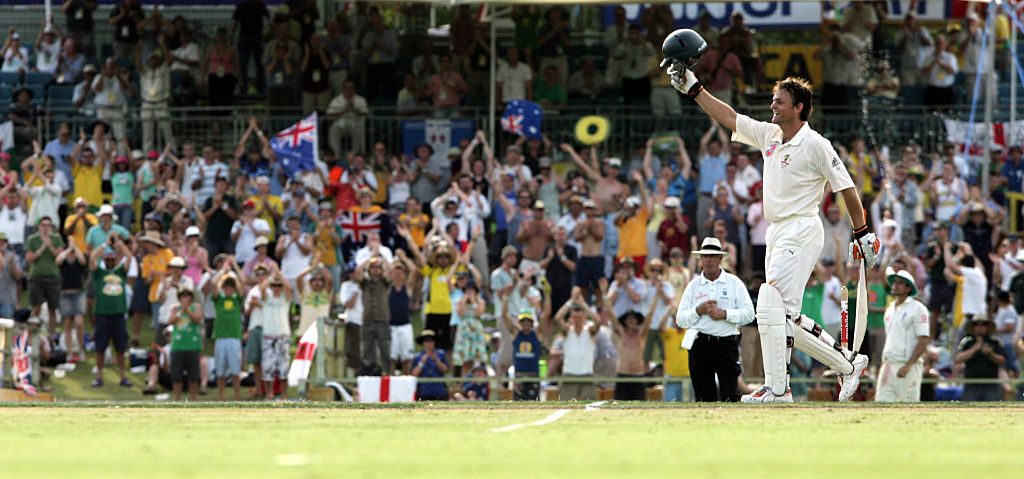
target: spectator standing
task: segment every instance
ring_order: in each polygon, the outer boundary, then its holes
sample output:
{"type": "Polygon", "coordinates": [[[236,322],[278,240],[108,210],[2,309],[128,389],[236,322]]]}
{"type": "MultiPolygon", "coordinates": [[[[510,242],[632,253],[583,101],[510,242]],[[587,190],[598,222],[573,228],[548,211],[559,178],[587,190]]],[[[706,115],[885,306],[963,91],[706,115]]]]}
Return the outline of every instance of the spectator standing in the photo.
{"type": "Polygon", "coordinates": [[[234,401],[240,400],[240,376],[242,353],[242,298],[239,287],[239,280],[231,271],[231,262],[225,260],[212,280],[208,282],[205,294],[212,294],[215,310],[212,334],[214,341],[214,354],[218,393],[218,400],[223,401],[226,378],[231,377],[234,390],[234,401]]]}
{"type": "Polygon", "coordinates": [[[93,64],[87,64],[82,68],[83,76],[82,81],[76,84],[74,89],[72,101],[73,105],[77,110],[78,114],[84,117],[95,117],[96,114],[95,105],[96,92],[92,89],[92,85],[96,78],[98,70],[93,64]]]}
{"type": "MultiPolygon", "coordinates": [[[[0,210],[0,233],[6,234],[10,247],[20,255],[26,251],[24,247],[26,235],[27,217],[27,207],[21,196],[16,180],[8,179],[6,185],[0,189],[0,198],[4,199],[0,210]]],[[[3,151],[0,155],[7,154],[3,151]]]]}
{"type": "Polygon", "coordinates": [[[32,316],[38,317],[42,303],[47,302],[49,315],[49,332],[56,332],[56,318],[60,303],[61,278],[59,268],[54,260],[66,248],[62,236],[53,231],[53,220],[48,217],[43,217],[37,222],[38,232],[31,235],[25,240],[25,261],[27,265],[29,293],[29,298],[32,305],[32,316]]]}
{"type": "MultiPolygon", "coordinates": [[[[1006,358],[1005,352],[999,341],[992,336],[994,329],[994,322],[983,315],[978,315],[971,319],[965,326],[966,337],[959,343],[954,361],[963,367],[963,376],[968,379],[981,378],[993,379],[998,377],[999,368],[1005,364],[1006,358]]],[[[961,401],[1001,401],[1003,397],[1003,390],[1000,384],[969,384],[964,385],[961,401]]]]}
{"type": "Polygon", "coordinates": [[[319,318],[328,318],[333,304],[334,294],[333,282],[325,268],[319,263],[312,263],[299,273],[296,279],[297,295],[299,299],[300,319],[296,333],[301,337],[311,327],[315,327],[319,318]]]}
{"type": "MultiPolygon", "coordinates": [[[[516,333],[512,339],[513,363],[515,370],[515,377],[539,377],[539,362],[543,346],[534,328],[534,322],[533,313],[528,310],[518,313],[516,322],[513,322],[512,316],[508,311],[509,302],[505,300],[502,304],[501,319],[504,323],[507,330],[516,333]]],[[[513,394],[513,399],[519,401],[534,401],[538,399],[539,395],[540,384],[536,382],[516,382],[513,394]]]]}
{"type": "Polygon", "coordinates": [[[704,8],[701,8],[698,17],[698,23],[694,30],[706,41],[709,48],[719,46],[719,39],[722,32],[712,24],[713,18],[710,12],[704,8]]]}
{"type": "Polygon", "coordinates": [[[63,35],[57,30],[55,25],[51,24],[40,30],[34,43],[36,59],[34,70],[39,72],[56,74],[57,68],[59,64],[59,58],[62,51],[63,35]]]}
{"type": "MultiPolygon", "coordinates": [[[[617,363],[616,372],[618,377],[629,378],[643,377],[647,371],[647,363],[643,357],[644,345],[650,335],[649,323],[650,316],[646,317],[637,311],[627,311],[624,315],[620,316],[617,321],[613,322],[615,346],[619,354],[617,363]]],[[[646,400],[646,392],[643,383],[629,383],[617,382],[615,386],[614,395],[615,400],[646,400]]]]}
{"type": "Polygon", "coordinates": [[[647,263],[644,271],[647,278],[647,287],[642,301],[643,310],[638,311],[647,321],[650,331],[646,338],[643,350],[643,361],[648,363],[666,359],[664,346],[659,334],[660,326],[664,318],[672,316],[675,311],[676,302],[674,285],[668,280],[668,273],[666,264],[658,257],[654,257],[647,263]],[[655,349],[661,349],[661,357],[656,356],[655,349]]]}
{"type": "Polygon", "coordinates": [[[477,282],[470,280],[465,283],[463,288],[464,294],[453,306],[459,318],[459,325],[456,331],[454,344],[453,361],[456,366],[461,366],[462,371],[472,370],[474,364],[487,364],[487,345],[483,327],[481,323],[481,316],[486,312],[486,302],[479,293],[479,287],[477,282]]]}
{"type": "Polygon", "coordinates": [[[341,285],[338,295],[339,301],[345,310],[344,347],[346,363],[346,368],[351,369],[351,373],[356,373],[362,364],[361,347],[361,334],[364,312],[361,288],[355,278],[357,265],[354,261],[350,261],[346,266],[347,279],[341,285]]]}
{"type": "Polygon", "coordinates": [[[330,84],[330,74],[331,62],[327,48],[322,36],[314,33],[310,38],[310,44],[306,47],[300,66],[302,74],[302,106],[304,114],[314,111],[325,112],[332,99],[330,84]]]}
{"type": "Polygon", "coordinates": [[[366,121],[365,117],[370,112],[366,98],[356,93],[355,82],[351,80],[346,80],[341,94],[332,99],[328,105],[326,113],[327,118],[333,120],[329,130],[329,140],[332,151],[340,155],[344,152],[365,153],[366,137],[365,129],[366,121]],[[349,138],[348,149],[342,149],[342,136],[349,138]]]}
{"type": "Polygon", "coordinates": [[[264,0],[244,0],[237,4],[232,16],[233,20],[231,34],[231,38],[238,32],[237,48],[239,59],[239,78],[241,85],[240,91],[244,94],[249,91],[249,78],[248,74],[250,59],[253,63],[255,71],[255,85],[258,93],[264,93],[266,89],[266,80],[265,73],[259,61],[263,56],[263,45],[262,40],[264,20],[269,18],[269,13],[265,4],[264,0]]]}
{"type": "Polygon", "coordinates": [[[255,178],[256,194],[249,198],[256,204],[256,216],[266,222],[269,227],[268,240],[273,241],[278,237],[278,230],[277,226],[284,217],[284,209],[282,201],[279,196],[271,194],[271,181],[269,177],[265,176],[259,176],[255,178]]]}
{"type": "Polygon", "coordinates": [[[452,59],[450,55],[446,54],[442,54],[440,58],[439,71],[430,78],[428,87],[435,109],[451,109],[459,106],[462,96],[466,94],[467,90],[467,86],[463,78],[459,72],[453,70],[452,59]]]}
{"type": "Polygon", "coordinates": [[[568,243],[568,232],[563,226],[553,226],[553,243],[547,246],[540,262],[540,267],[552,289],[551,298],[551,307],[557,309],[568,300],[573,284],[573,280],[579,258],[577,249],[568,243]]]}
{"type": "Polygon", "coordinates": [[[172,306],[169,313],[169,323],[173,328],[171,346],[171,369],[174,397],[176,402],[181,400],[183,382],[188,382],[190,400],[198,400],[200,377],[200,358],[202,346],[200,325],[203,319],[201,305],[194,302],[194,290],[190,288],[182,288],[177,293],[178,303],[172,306]]]}
{"type": "Polygon", "coordinates": [[[141,56],[135,58],[136,66],[139,70],[141,99],[140,117],[143,125],[143,137],[142,148],[148,151],[155,150],[159,144],[170,145],[173,150],[175,143],[170,117],[169,105],[172,89],[170,70],[168,66],[170,60],[164,61],[165,53],[162,37],[160,46],[149,54],[146,65],[141,64],[141,56]],[[163,138],[163,142],[158,141],[155,134],[158,126],[163,138]]]}
{"type": "MultiPolygon", "coordinates": [[[[415,357],[413,362],[415,365],[412,370],[412,376],[424,378],[442,378],[449,368],[447,357],[444,350],[435,348],[437,337],[435,332],[429,329],[424,329],[416,339],[417,343],[423,347],[423,351],[415,357]]],[[[419,383],[417,387],[417,399],[422,400],[429,400],[448,401],[448,394],[447,385],[443,383],[419,383]]]]}
{"type": "Polygon", "coordinates": [[[602,96],[610,86],[605,77],[601,72],[597,71],[595,62],[593,58],[584,58],[579,69],[570,75],[568,80],[567,89],[569,95],[574,98],[581,98],[593,101],[602,96]]]}
{"type": "Polygon", "coordinates": [[[414,151],[416,155],[410,166],[409,181],[411,185],[412,196],[422,204],[429,204],[444,191],[450,177],[450,168],[447,158],[434,155],[433,147],[425,143],[416,147],[414,151]]]}
{"type": "Polygon", "coordinates": [[[865,2],[855,1],[848,4],[843,10],[842,15],[841,26],[843,30],[857,37],[861,42],[870,47],[874,31],[879,22],[876,11],[873,6],[865,2]]]}
{"type": "Polygon", "coordinates": [[[557,68],[559,84],[565,84],[568,70],[568,61],[565,50],[570,46],[569,22],[569,14],[559,6],[554,6],[545,11],[545,22],[538,31],[537,57],[539,58],[538,71],[545,71],[549,65],[553,65],[557,68]]]}
{"type": "Polygon", "coordinates": [[[335,96],[341,93],[344,81],[349,77],[349,73],[351,49],[351,29],[348,22],[339,22],[333,18],[326,22],[327,37],[323,40],[330,58],[330,65],[329,80],[331,88],[331,95],[335,96]]]}
{"type": "Polygon", "coordinates": [[[921,382],[923,375],[922,355],[930,342],[928,313],[927,308],[913,297],[917,294],[915,281],[910,271],[902,270],[887,275],[887,282],[895,299],[886,309],[884,314],[885,330],[885,340],[882,356],[882,362],[878,373],[879,381],[875,399],[878,402],[918,402],[920,398],[921,382]]]}
{"type": "Polygon", "coordinates": [[[627,104],[634,104],[649,103],[651,94],[651,80],[648,67],[651,56],[655,55],[655,50],[644,40],[640,26],[631,25],[625,42],[618,45],[610,54],[621,67],[621,74],[622,78],[621,85],[623,96],[627,104]]]}
{"type": "Polygon", "coordinates": [[[66,0],[61,4],[60,9],[65,15],[65,29],[69,38],[76,41],[88,56],[92,56],[94,48],[94,30],[93,13],[97,8],[97,2],[93,0],[66,0]]]}
{"type": "Polygon", "coordinates": [[[283,40],[277,40],[270,55],[265,58],[264,67],[269,78],[268,82],[267,101],[269,106],[282,107],[289,107],[294,106],[296,95],[295,86],[295,77],[298,66],[298,60],[293,59],[289,52],[288,43],[283,40]]]}
{"type": "MultiPolygon", "coordinates": [[[[0,317],[11,317],[19,302],[17,295],[18,283],[24,275],[19,263],[21,262],[20,256],[14,249],[10,247],[6,233],[0,232],[0,266],[0,317]]],[[[84,341],[80,344],[84,351],[84,341]]],[[[80,334],[80,338],[85,337],[80,334]]]]}
{"type": "Polygon", "coordinates": [[[540,11],[540,7],[533,5],[514,7],[511,15],[515,28],[514,30],[515,46],[522,55],[526,64],[533,65],[538,48],[538,30],[541,18],[540,11]]]}
{"type": "Polygon", "coordinates": [[[470,101],[474,104],[483,104],[487,102],[490,88],[490,63],[492,55],[489,42],[490,28],[489,24],[479,23],[475,30],[472,42],[467,53],[469,64],[469,70],[463,74],[467,82],[470,101]]]}
{"type": "Polygon", "coordinates": [[[922,54],[919,63],[922,75],[926,80],[926,88],[924,94],[924,101],[926,105],[932,106],[940,110],[947,109],[956,101],[954,85],[959,68],[959,61],[955,55],[947,50],[949,40],[943,35],[936,36],[934,52],[922,54]]]}
{"type": "Polygon", "coordinates": [[[534,100],[539,104],[549,113],[557,114],[559,109],[566,105],[568,98],[567,93],[564,87],[564,83],[560,80],[560,76],[555,65],[548,65],[543,72],[543,77],[537,83],[534,100]]]}
{"type": "MultiPolygon", "coordinates": [[[[125,242],[120,238],[112,238],[111,249],[95,248],[89,258],[89,266],[96,299],[93,312],[95,316],[95,326],[94,337],[96,356],[96,377],[91,387],[103,387],[103,371],[107,346],[112,340],[116,353],[114,357],[119,369],[120,379],[119,386],[130,387],[133,383],[125,375],[125,355],[128,344],[128,335],[126,327],[126,296],[128,268],[131,254],[125,242]]],[[[54,311],[51,306],[51,318],[54,311]]]]}
{"type": "Polygon", "coordinates": [[[218,174],[214,182],[215,192],[203,204],[202,210],[206,225],[206,233],[205,237],[206,247],[209,255],[215,257],[220,253],[234,254],[235,246],[231,233],[235,220],[238,216],[238,206],[235,198],[227,193],[228,184],[227,178],[218,174]]]}
{"type": "Polygon", "coordinates": [[[586,378],[592,378],[594,373],[594,361],[596,350],[595,338],[599,331],[599,325],[594,322],[587,322],[588,319],[594,320],[597,316],[583,301],[583,297],[579,297],[574,300],[565,303],[555,315],[555,321],[565,338],[562,345],[562,354],[563,358],[562,375],[579,380],[571,382],[564,382],[559,387],[559,399],[565,401],[580,400],[596,400],[596,392],[594,383],[586,378]]]}
{"type": "Polygon", "coordinates": [[[709,93],[724,102],[733,102],[733,90],[736,78],[743,78],[743,67],[738,56],[732,50],[732,42],[735,36],[727,36],[715,46],[708,40],[708,48],[702,56],[695,72],[699,77],[704,78],[705,87],[709,93]]]}
{"type": "Polygon", "coordinates": [[[114,57],[128,59],[134,59],[140,38],[138,23],[144,19],[145,13],[136,0],[122,0],[122,2],[115,6],[111,11],[108,22],[114,29],[113,41],[114,57]]]}
{"type": "Polygon", "coordinates": [[[280,258],[281,268],[281,273],[294,292],[293,302],[298,302],[298,291],[295,287],[295,279],[302,270],[310,264],[312,252],[314,247],[312,237],[302,230],[298,216],[292,215],[286,221],[286,230],[284,234],[280,235],[275,246],[275,257],[280,258]]]}
{"type": "Polygon", "coordinates": [[[397,253],[397,260],[393,263],[391,273],[391,281],[388,287],[388,304],[390,315],[391,350],[390,355],[392,368],[388,373],[394,372],[395,368],[401,365],[401,372],[408,375],[411,371],[411,363],[414,354],[413,337],[413,329],[409,314],[412,304],[412,289],[416,282],[416,277],[409,272],[414,270],[414,266],[405,254],[405,250],[399,249],[397,253]]]}
{"type": "Polygon", "coordinates": [[[291,329],[290,325],[291,291],[288,284],[278,272],[259,286],[262,290],[263,325],[261,354],[262,374],[266,400],[274,400],[274,389],[272,384],[275,378],[285,382],[288,372],[290,360],[291,329]]]}
{"type": "Polygon", "coordinates": [[[455,70],[464,75],[468,74],[470,63],[470,49],[473,43],[477,28],[480,23],[474,17],[468,5],[460,5],[457,9],[456,17],[451,21],[450,28],[450,48],[455,70]]]}
{"type": "Polygon", "coordinates": [[[916,15],[913,11],[908,11],[904,18],[904,24],[896,39],[896,43],[899,54],[899,73],[901,85],[905,87],[912,86],[922,86],[926,84],[924,76],[919,61],[925,49],[932,46],[932,39],[927,29],[918,23],[916,15]]]}
{"type": "Polygon", "coordinates": [[[129,99],[134,96],[130,81],[127,74],[119,71],[115,58],[109,58],[105,63],[102,74],[96,76],[92,85],[95,96],[96,118],[113,126],[113,135],[116,140],[124,140],[126,133],[126,121],[125,108],[129,99]]]}
{"type": "Polygon", "coordinates": [[[685,336],[685,330],[676,323],[672,314],[666,314],[661,318],[657,328],[665,355],[663,366],[665,377],[663,402],[676,402],[689,401],[689,388],[684,392],[681,382],[675,380],[690,376],[688,360],[688,350],[682,347],[682,342],[685,336]]]}
{"type": "MultiPolygon", "coordinates": [[[[59,266],[62,281],[60,310],[63,318],[66,349],[70,354],[69,362],[75,363],[85,360],[85,344],[84,319],[86,303],[85,298],[85,273],[89,271],[89,263],[85,254],[78,248],[77,244],[68,237],[67,241],[68,247],[59,255],[55,259],[55,263],[59,266]]],[[[0,256],[0,261],[5,261],[2,265],[5,270],[17,267],[15,263],[8,262],[5,250],[0,256]]],[[[14,274],[20,276],[21,271],[13,271],[14,274]]],[[[1,308],[4,302],[0,302],[1,308]]]]}
{"type": "Polygon", "coordinates": [[[865,50],[865,43],[854,34],[840,30],[839,25],[832,25],[829,33],[825,35],[821,48],[814,55],[822,61],[824,86],[821,93],[823,106],[842,108],[857,104],[857,87],[862,84],[863,76],[860,72],[861,62],[860,56],[865,50]]]}
{"type": "Polygon", "coordinates": [[[726,177],[726,167],[729,157],[728,153],[723,150],[723,145],[727,140],[726,134],[717,123],[712,122],[711,126],[700,139],[698,154],[698,192],[696,225],[698,225],[698,236],[708,236],[711,230],[706,226],[707,214],[712,205],[716,185],[726,177]]]}
{"type": "Polygon", "coordinates": [[[740,60],[744,74],[744,82],[747,86],[747,93],[756,92],[759,88],[762,79],[761,62],[757,52],[756,33],[754,29],[745,26],[743,13],[736,9],[730,17],[730,25],[724,28],[718,40],[721,46],[723,37],[727,39],[725,45],[730,46],[731,50],[740,60]]]}
{"type": "Polygon", "coordinates": [[[357,45],[366,62],[366,96],[372,100],[390,98],[394,97],[393,85],[396,59],[398,44],[395,32],[384,24],[384,18],[378,13],[373,13],[370,18],[370,27],[361,33],[357,45]]]}
{"type": "MultiPolygon", "coordinates": [[[[217,106],[230,107],[233,103],[234,94],[240,72],[237,50],[231,45],[225,28],[220,27],[216,29],[215,43],[208,48],[202,64],[199,80],[205,83],[208,91],[208,101],[211,106],[217,106]]],[[[217,112],[224,115],[228,114],[228,109],[217,112]]]]}
{"type": "Polygon", "coordinates": [[[25,201],[31,201],[27,219],[29,225],[37,224],[42,217],[59,218],[58,210],[64,191],[54,180],[55,170],[45,162],[45,166],[36,165],[25,184],[25,188],[20,189],[25,201]]]}
{"type": "Polygon", "coordinates": [[[725,252],[720,242],[714,238],[705,238],[699,250],[694,252],[700,259],[702,274],[688,284],[679,303],[676,319],[678,326],[694,331],[697,337],[690,343],[689,366],[697,402],[734,401],[738,400],[737,386],[740,373],[739,358],[739,327],[750,323],[754,317],[754,308],[748,290],[738,277],[722,270],[721,265],[725,252]]]}
{"type": "Polygon", "coordinates": [[[235,256],[239,262],[244,263],[256,255],[256,247],[268,245],[267,235],[271,232],[268,222],[256,216],[256,202],[250,198],[243,204],[241,216],[231,225],[230,238],[234,244],[235,256]]]}
{"type": "Polygon", "coordinates": [[[1022,325],[1021,319],[1011,302],[1010,292],[999,291],[996,295],[998,309],[995,315],[993,336],[1003,345],[1006,358],[1006,370],[1012,377],[1020,377],[1020,366],[1015,349],[1015,344],[1021,336],[1020,332],[1022,325]]]}

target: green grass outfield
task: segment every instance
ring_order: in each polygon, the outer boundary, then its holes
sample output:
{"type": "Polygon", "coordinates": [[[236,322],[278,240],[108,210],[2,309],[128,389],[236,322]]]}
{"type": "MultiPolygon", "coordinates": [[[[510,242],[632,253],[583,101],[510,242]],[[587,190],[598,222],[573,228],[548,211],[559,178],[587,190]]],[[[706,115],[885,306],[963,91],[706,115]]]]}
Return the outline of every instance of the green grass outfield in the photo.
{"type": "Polygon", "coordinates": [[[445,477],[573,478],[714,477],[1003,478],[1018,477],[1024,467],[1024,408],[1013,404],[990,406],[960,404],[899,406],[801,404],[788,406],[605,404],[596,410],[586,410],[581,403],[416,404],[387,407],[359,407],[287,402],[267,404],[156,405],[151,403],[90,403],[22,406],[10,404],[0,406],[0,456],[6,477],[255,478],[402,478],[445,477]],[[559,410],[569,411],[553,422],[502,432],[493,429],[543,420],[559,410]]]}

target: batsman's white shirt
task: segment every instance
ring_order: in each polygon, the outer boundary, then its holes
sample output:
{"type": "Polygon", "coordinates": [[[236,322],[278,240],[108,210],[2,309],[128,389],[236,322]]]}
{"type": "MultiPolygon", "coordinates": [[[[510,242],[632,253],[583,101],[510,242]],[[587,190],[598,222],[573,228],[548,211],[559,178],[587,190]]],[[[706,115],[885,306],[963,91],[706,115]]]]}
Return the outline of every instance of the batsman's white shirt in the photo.
{"type": "Polygon", "coordinates": [[[755,121],[744,115],[737,115],[736,128],[731,139],[759,149],[764,159],[763,185],[765,218],[772,223],[794,216],[817,216],[826,181],[830,183],[835,193],[855,186],[845,166],[829,141],[813,130],[806,124],[787,142],[783,142],[783,132],[779,126],[772,123],[755,121]]]}
{"type": "Polygon", "coordinates": [[[737,115],[736,126],[732,139],[759,149],[764,159],[763,190],[764,216],[771,223],[766,234],[766,280],[778,288],[785,304],[787,312],[791,316],[799,314],[805,285],[819,257],[824,240],[819,211],[826,182],[830,183],[835,193],[855,186],[848,171],[830,143],[806,124],[787,142],[783,142],[782,129],[773,123],[755,121],[744,115],[737,115]]]}
{"type": "Polygon", "coordinates": [[[918,340],[918,336],[929,336],[929,312],[923,304],[915,299],[909,298],[898,306],[895,302],[889,305],[884,314],[884,321],[886,337],[883,353],[883,360],[895,363],[899,367],[909,359],[918,340]]]}

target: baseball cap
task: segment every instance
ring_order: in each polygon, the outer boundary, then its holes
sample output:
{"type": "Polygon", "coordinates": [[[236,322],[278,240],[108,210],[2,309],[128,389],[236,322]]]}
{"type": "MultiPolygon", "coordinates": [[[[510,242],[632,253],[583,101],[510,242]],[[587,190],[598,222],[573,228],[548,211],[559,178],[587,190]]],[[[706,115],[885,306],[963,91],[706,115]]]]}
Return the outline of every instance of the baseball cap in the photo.
{"type": "Polygon", "coordinates": [[[159,157],[160,156],[158,152],[154,150],[150,150],[147,154],[147,158],[151,159],[155,159],[159,157]]]}
{"type": "Polygon", "coordinates": [[[545,209],[545,205],[543,201],[539,200],[536,200],[533,205],[533,209],[541,209],[541,210],[545,209]]]}
{"type": "Polygon", "coordinates": [[[621,168],[622,166],[622,160],[617,157],[613,157],[608,160],[608,166],[610,167],[621,168]]]}
{"type": "Polygon", "coordinates": [[[543,156],[538,159],[539,168],[547,168],[551,167],[552,163],[552,161],[550,157],[546,156],[543,156]]]}
{"type": "Polygon", "coordinates": [[[625,203],[626,207],[639,207],[641,203],[639,198],[638,198],[634,196],[631,196],[626,199],[625,203]]]}
{"type": "Polygon", "coordinates": [[[665,199],[663,206],[666,208],[679,208],[681,204],[679,197],[670,196],[665,199]]]}
{"type": "Polygon", "coordinates": [[[450,148],[448,152],[448,156],[459,156],[463,153],[462,152],[460,148],[456,146],[454,146],[450,148]]]}
{"type": "Polygon", "coordinates": [[[326,201],[324,201],[319,203],[319,209],[322,210],[332,210],[333,208],[330,202],[326,201]]]}
{"type": "Polygon", "coordinates": [[[134,161],[135,160],[141,159],[145,157],[145,154],[140,150],[136,149],[131,152],[131,157],[134,161]]]}
{"type": "Polygon", "coordinates": [[[112,206],[108,204],[105,204],[101,205],[98,211],[98,216],[108,215],[112,215],[114,214],[114,210],[112,206]]]}
{"type": "Polygon", "coordinates": [[[186,229],[185,234],[186,238],[189,237],[196,236],[200,236],[200,231],[198,227],[196,226],[190,226],[186,229]]]}
{"type": "Polygon", "coordinates": [[[87,64],[83,69],[83,73],[97,73],[97,70],[98,71],[96,66],[92,64],[87,64]]]}
{"type": "Polygon", "coordinates": [[[583,202],[583,206],[585,209],[590,208],[596,208],[596,204],[595,203],[592,199],[588,198],[585,198],[583,202]]]}

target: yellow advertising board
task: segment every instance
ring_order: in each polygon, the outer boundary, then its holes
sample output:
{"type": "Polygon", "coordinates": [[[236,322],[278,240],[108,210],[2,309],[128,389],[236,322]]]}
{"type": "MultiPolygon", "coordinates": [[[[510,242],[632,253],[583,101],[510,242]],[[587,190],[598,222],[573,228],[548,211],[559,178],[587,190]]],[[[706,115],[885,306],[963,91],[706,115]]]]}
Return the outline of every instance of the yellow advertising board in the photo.
{"type": "Polygon", "coordinates": [[[822,62],[814,57],[815,52],[819,49],[821,45],[796,44],[792,45],[763,45],[759,48],[764,72],[764,84],[773,84],[777,81],[791,76],[801,77],[810,80],[812,84],[818,88],[822,85],[822,62]]]}

